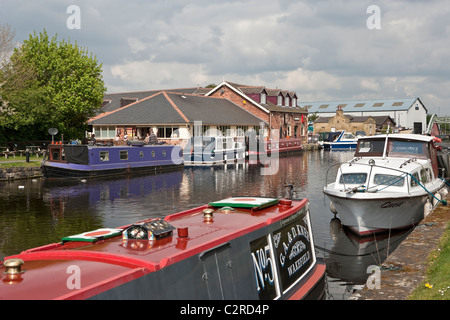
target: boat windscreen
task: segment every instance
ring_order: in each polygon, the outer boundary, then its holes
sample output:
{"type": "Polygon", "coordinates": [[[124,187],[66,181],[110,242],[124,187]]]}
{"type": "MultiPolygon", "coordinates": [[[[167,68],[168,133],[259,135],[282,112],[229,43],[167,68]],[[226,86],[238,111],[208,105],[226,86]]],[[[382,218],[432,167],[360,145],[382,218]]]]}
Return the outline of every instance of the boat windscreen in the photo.
{"type": "Polygon", "coordinates": [[[355,156],[382,156],[384,151],[385,141],[385,139],[360,139],[358,142],[358,146],[356,152],[355,151],[355,156]]]}
{"type": "Polygon", "coordinates": [[[409,157],[411,156],[423,158],[428,158],[427,145],[425,142],[419,141],[412,141],[394,140],[390,140],[388,148],[389,155],[401,156],[405,156],[409,157]]]}
{"type": "Polygon", "coordinates": [[[83,145],[66,145],[68,146],[64,146],[66,161],[70,163],[88,165],[89,163],[89,158],[88,147],[83,145]]]}

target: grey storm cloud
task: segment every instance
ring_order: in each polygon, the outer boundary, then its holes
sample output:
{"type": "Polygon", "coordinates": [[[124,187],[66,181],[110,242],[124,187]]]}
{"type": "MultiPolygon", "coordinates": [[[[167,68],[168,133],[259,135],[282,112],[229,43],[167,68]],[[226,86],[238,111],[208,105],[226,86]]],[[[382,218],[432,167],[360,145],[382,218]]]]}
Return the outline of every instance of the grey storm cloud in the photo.
{"type": "Polygon", "coordinates": [[[20,1],[2,1],[0,12],[0,23],[8,23],[16,32],[16,41],[23,42],[33,31],[40,32],[45,28],[50,34],[57,34],[59,38],[74,41],[94,54],[103,64],[105,82],[109,92],[201,86],[226,80],[241,83],[289,89],[297,92],[303,101],[346,99],[420,97],[430,112],[444,112],[450,105],[450,65],[450,25],[448,18],[450,14],[450,3],[441,1],[382,0],[378,1],[310,0],[299,1],[285,0],[249,0],[221,1],[201,0],[183,1],[179,0],[135,1],[102,0],[90,1],[43,0],[39,1],[24,0],[20,1]],[[71,4],[80,7],[80,29],[70,31],[65,24],[70,15],[66,11],[71,4]],[[366,9],[375,4],[380,10],[380,29],[368,29],[367,22],[371,15],[366,9]]]}

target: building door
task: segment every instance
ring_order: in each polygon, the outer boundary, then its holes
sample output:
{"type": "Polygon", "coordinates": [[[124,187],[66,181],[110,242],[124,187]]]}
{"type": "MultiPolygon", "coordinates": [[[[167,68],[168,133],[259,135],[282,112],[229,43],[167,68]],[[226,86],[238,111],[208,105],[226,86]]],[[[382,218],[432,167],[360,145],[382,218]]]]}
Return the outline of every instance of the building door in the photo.
{"type": "Polygon", "coordinates": [[[422,132],[422,122],[414,122],[414,134],[422,134],[423,130],[422,132]]]}

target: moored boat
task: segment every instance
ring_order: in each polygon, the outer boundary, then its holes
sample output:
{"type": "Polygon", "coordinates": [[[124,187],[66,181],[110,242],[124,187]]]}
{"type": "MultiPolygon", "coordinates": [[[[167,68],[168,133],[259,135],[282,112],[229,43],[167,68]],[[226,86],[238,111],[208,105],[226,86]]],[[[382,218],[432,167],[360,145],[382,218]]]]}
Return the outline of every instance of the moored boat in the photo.
{"type": "Polygon", "coordinates": [[[273,139],[269,139],[262,141],[255,138],[252,138],[251,142],[249,137],[247,144],[247,153],[250,158],[263,154],[271,155],[272,152],[281,154],[284,153],[301,151],[303,150],[302,139],[300,138],[291,138],[273,139]]]}
{"type": "Polygon", "coordinates": [[[217,299],[320,299],[324,297],[325,281],[325,265],[316,257],[307,199],[295,200],[255,197],[232,197],[168,216],[164,219],[150,219],[114,229],[104,228],[62,238],[62,242],[27,250],[17,255],[8,257],[0,265],[0,274],[3,274],[0,289],[0,299],[185,299],[194,300],[217,299]]]}
{"type": "Polygon", "coordinates": [[[325,186],[323,192],[328,196],[341,219],[343,225],[349,227],[359,235],[364,235],[387,230],[409,228],[418,224],[424,218],[424,208],[427,201],[431,203],[444,203],[441,192],[446,192],[446,182],[440,177],[436,150],[432,137],[412,134],[392,134],[359,138],[354,158],[350,161],[340,165],[334,182],[325,186]]]}
{"type": "Polygon", "coordinates": [[[200,165],[200,166],[207,165],[217,165],[242,161],[245,159],[245,148],[243,144],[235,141],[232,137],[220,136],[197,136],[190,139],[188,143],[183,150],[183,157],[185,166],[200,165]]]}
{"type": "Polygon", "coordinates": [[[48,146],[47,154],[42,162],[42,169],[44,177],[49,178],[69,178],[73,177],[80,178],[125,174],[136,172],[157,172],[165,170],[170,170],[182,167],[183,163],[181,152],[181,147],[168,145],[146,145],[142,143],[130,144],[131,145],[119,146],[85,145],[59,144],[52,144],[48,146]]]}
{"type": "Polygon", "coordinates": [[[329,135],[330,139],[329,141],[324,141],[323,146],[325,150],[336,151],[348,151],[355,150],[357,146],[358,137],[354,136],[351,132],[347,132],[344,130],[336,133],[332,133],[329,135]]]}

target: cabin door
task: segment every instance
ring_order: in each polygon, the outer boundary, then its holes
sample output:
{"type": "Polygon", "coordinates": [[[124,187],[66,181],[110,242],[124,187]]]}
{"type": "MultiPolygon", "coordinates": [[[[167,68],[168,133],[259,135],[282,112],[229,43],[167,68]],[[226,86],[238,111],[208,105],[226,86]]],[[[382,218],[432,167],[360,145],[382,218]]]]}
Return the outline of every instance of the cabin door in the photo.
{"type": "Polygon", "coordinates": [[[201,253],[199,257],[203,265],[203,270],[202,281],[206,287],[209,299],[220,300],[236,299],[236,296],[232,271],[232,263],[229,251],[230,251],[230,244],[228,243],[201,253]]]}

